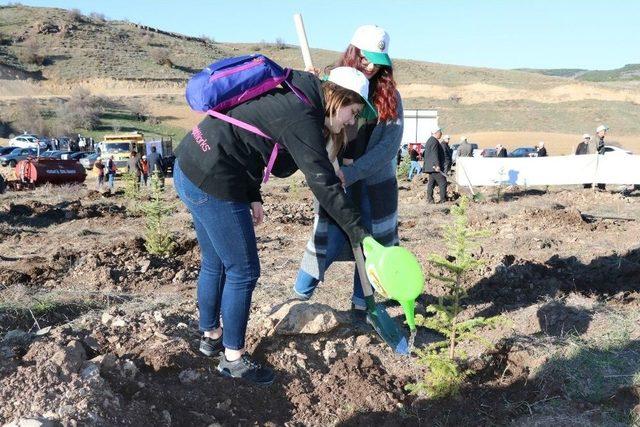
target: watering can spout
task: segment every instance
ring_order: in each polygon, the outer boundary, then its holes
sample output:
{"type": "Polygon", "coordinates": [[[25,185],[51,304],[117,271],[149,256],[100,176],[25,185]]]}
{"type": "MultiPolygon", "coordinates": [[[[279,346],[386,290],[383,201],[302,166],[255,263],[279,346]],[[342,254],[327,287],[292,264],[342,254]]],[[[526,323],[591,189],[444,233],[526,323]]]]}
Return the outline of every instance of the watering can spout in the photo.
{"type": "Polygon", "coordinates": [[[399,301],[402,307],[405,314],[405,317],[407,324],[412,332],[416,330],[415,321],[415,300],[408,301],[399,301]]]}

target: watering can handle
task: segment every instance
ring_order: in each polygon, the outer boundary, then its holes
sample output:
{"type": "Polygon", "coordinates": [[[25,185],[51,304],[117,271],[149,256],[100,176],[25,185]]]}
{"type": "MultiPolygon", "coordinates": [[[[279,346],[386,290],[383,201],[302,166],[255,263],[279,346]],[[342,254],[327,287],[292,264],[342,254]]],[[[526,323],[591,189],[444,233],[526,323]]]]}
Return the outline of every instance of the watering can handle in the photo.
{"type": "Polygon", "coordinates": [[[373,296],[373,291],[366,272],[365,262],[363,252],[361,246],[353,247],[353,251],[357,269],[360,279],[363,290],[363,293],[365,297],[373,296]]]}

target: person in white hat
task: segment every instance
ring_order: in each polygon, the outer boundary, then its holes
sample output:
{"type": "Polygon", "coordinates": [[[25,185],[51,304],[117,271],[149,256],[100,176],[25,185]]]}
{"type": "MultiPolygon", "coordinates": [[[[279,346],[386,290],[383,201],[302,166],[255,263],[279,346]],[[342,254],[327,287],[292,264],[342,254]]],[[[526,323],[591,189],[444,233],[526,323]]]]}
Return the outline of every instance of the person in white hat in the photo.
{"type": "MultiPolygon", "coordinates": [[[[357,28],[342,56],[332,67],[354,67],[363,73],[370,82],[369,99],[377,111],[376,118],[364,110],[357,127],[349,128],[350,142],[342,156],[344,162],[339,171],[348,195],[356,205],[361,206],[365,222],[369,225],[373,236],[385,246],[398,245],[398,189],[396,176],[397,158],[402,137],[402,103],[393,74],[393,65],[389,55],[390,37],[384,29],[375,25],[364,25],[357,28]]],[[[294,297],[305,300],[311,297],[320,281],[324,280],[325,271],[348,244],[345,234],[333,222],[326,212],[318,211],[314,223],[314,229],[307,245],[293,289],[294,297]]],[[[351,301],[354,314],[360,319],[364,318],[365,302],[358,274],[354,273],[354,289],[351,301]]]]}
{"type": "Polygon", "coordinates": [[[589,145],[591,141],[591,136],[592,135],[584,133],[582,137],[582,141],[577,145],[575,151],[575,155],[583,155],[588,154],[589,146],[589,145]]]}
{"type": "Polygon", "coordinates": [[[605,141],[604,141],[606,134],[609,129],[606,125],[601,125],[596,128],[596,135],[597,139],[596,144],[596,152],[599,154],[604,154],[605,150],[604,152],[605,141]]]}
{"type": "MultiPolygon", "coordinates": [[[[595,152],[600,155],[605,155],[605,138],[606,134],[609,129],[609,127],[601,123],[596,129],[596,139],[597,139],[595,148],[595,152]]],[[[600,190],[606,190],[606,185],[602,183],[597,183],[597,188],[600,190]]]]}
{"type": "Polygon", "coordinates": [[[326,81],[322,81],[312,74],[295,70],[290,72],[290,83],[306,97],[304,102],[291,90],[274,89],[263,95],[229,109],[225,114],[255,127],[260,132],[250,132],[208,115],[187,134],[175,150],[176,158],[173,169],[174,188],[191,215],[201,255],[201,264],[197,287],[199,328],[202,333],[199,350],[203,355],[216,357],[221,353],[216,369],[221,375],[263,385],[273,383],[275,376],[273,369],[255,362],[245,351],[245,340],[253,292],[260,276],[260,266],[254,226],[261,223],[264,217],[260,191],[264,172],[270,169],[275,176],[288,177],[300,168],[321,209],[331,216],[348,237],[351,245],[357,246],[371,233],[358,208],[346,195],[342,185],[331,164],[325,147],[330,139],[342,142],[345,126],[353,125],[364,108],[369,90],[369,80],[356,69],[335,69],[326,81]]]}

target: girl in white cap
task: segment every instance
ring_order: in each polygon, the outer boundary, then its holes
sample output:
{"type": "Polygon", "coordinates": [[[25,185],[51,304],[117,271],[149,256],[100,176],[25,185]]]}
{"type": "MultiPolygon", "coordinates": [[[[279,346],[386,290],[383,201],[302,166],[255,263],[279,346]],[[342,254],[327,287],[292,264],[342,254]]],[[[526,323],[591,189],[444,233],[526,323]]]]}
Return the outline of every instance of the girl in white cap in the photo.
{"type": "MultiPolygon", "coordinates": [[[[403,128],[402,119],[403,115],[401,98],[396,88],[391,62],[388,53],[390,39],[386,30],[374,25],[363,25],[356,30],[348,47],[334,67],[345,66],[357,68],[369,79],[369,99],[377,110],[377,118],[364,113],[353,130],[347,151],[342,153],[344,159],[339,175],[347,190],[348,195],[360,209],[364,222],[376,240],[386,246],[398,245],[398,190],[396,177],[397,157],[401,142],[403,128]]],[[[333,261],[349,259],[351,252],[346,234],[325,210],[319,209],[316,213],[313,232],[305,250],[293,290],[295,297],[302,300],[309,299],[320,281],[324,280],[324,273],[333,261]]],[[[358,274],[354,270],[354,287],[351,306],[358,318],[362,317],[366,306],[358,274]]]]}
{"type": "Polygon", "coordinates": [[[357,207],[347,198],[330,162],[326,149],[329,138],[342,145],[345,126],[354,124],[356,118],[368,105],[369,82],[362,73],[352,68],[341,67],[334,70],[325,83],[309,73],[291,71],[291,83],[302,92],[309,102],[305,104],[291,91],[276,89],[226,111],[227,115],[256,127],[274,139],[268,139],[232,126],[227,122],[207,116],[185,137],[177,148],[173,179],[176,191],[192,215],[196,235],[201,251],[201,265],[197,289],[200,329],[203,333],[199,352],[209,356],[217,356],[222,353],[217,369],[224,376],[244,379],[257,384],[268,384],[274,381],[274,371],[257,363],[244,352],[245,338],[253,290],[260,275],[260,268],[254,226],[264,220],[260,190],[264,171],[277,140],[280,150],[271,172],[280,177],[290,176],[299,168],[305,175],[308,184],[320,204],[344,229],[353,245],[357,245],[370,234],[363,224],[357,207]]]}

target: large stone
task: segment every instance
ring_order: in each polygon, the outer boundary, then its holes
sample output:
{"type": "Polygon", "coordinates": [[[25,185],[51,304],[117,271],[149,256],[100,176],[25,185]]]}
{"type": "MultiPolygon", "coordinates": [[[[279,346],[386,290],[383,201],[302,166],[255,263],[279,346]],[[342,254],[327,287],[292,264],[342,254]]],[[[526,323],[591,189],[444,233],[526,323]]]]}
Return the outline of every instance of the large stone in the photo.
{"type": "Polygon", "coordinates": [[[63,373],[67,374],[74,373],[78,373],[83,364],[86,359],[86,352],[79,341],[73,340],[67,346],[56,352],[51,359],[54,364],[58,365],[63,373]]]}
{"type": "Polygon", "coordinates": [[[302,302],[289,302],[282,306],[268,318],[270,330],[269,335],[276,334],[285,335],[308,334],[319,334],[328,332],[337,327],[340,323],[339,317],[335,310],[327,305],[317,303],[313,304],[302,302]]]}

